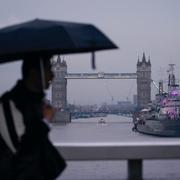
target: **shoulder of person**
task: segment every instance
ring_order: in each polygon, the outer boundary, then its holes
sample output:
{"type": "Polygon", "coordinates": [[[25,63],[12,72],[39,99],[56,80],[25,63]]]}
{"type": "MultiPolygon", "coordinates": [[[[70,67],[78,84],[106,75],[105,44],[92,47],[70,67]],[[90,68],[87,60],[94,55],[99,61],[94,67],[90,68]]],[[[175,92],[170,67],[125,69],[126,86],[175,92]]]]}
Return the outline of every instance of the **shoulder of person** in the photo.
{"type": "Polygon", "coordinates": [[[14,153],[16,152],[16,148],[14,145],[13,140],[14,138],[13,135],[14,132],[17,137],[17,141],[20,141],[21,136],[24,134],[25,130],[25,126],[23,122],[23,118],[22,114],[16,107],[13,101],[9,98],[7,94],[4,94],[0,99],[0,134],[8,147],[14,153]],[[7,105],[8,103],[8,107],[7,105]]]}

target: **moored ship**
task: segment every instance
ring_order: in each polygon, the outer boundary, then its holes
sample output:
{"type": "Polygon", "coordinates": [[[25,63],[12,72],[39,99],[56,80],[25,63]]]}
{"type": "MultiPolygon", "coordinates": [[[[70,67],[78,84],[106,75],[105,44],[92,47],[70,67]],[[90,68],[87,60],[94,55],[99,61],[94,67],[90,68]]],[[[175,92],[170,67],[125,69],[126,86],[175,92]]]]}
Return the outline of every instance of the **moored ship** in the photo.
{"type": "Polygon", "coordinates": [[[168,78],[168,89],[166,93],[163,89],[163,83],[161,80],[159,83],[159,92],[156,96],[155,100],[145,109],[143,109],[138,113],[136,113],[133,117],[134,127],[133,129],[141,133],[149,134],[154,135],[160,136],[175,137],[180,137],[180,90],[179,86],[176,82],[176,80],[174,72],[174,64],[170,64],[170,66],[168,78]]]}

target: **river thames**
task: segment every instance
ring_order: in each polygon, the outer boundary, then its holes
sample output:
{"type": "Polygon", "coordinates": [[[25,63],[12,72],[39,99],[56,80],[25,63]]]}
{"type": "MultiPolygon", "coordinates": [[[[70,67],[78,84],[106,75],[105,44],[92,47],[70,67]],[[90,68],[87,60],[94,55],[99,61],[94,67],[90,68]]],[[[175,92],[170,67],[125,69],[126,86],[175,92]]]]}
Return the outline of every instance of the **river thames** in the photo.
{"type": "MultiPolygon", "coordinates": [[[[127,161],[123,160],[105,161],[67,161],[67,167],[63,174],[56,180],[123,180],[127,179],[127,161]]],[[[143,174],[144,180],[180,180],[180,173],[179,169],[180,165],[180,160],[143,160],[143,174]]],[[[72,125],[75,127],[74,130],[77,131],[77,125],[79,129],[87,126],[91,126],[93,132],[93,128],[98,128],[102,129],[108,127],[111,131],[111,133],[117,133],[114,131],[121,131],[122,124],[128,124],[127,129],[125,129],[131,133],[136,133],[131,131],[132,126],[132,122],[131,118],[124,117],[115,115],[108,115],[107,117],[103,117],[104,123],[99,123],[100,119],[102,121],[100,117],[96,118],[80,119],[76,119],[72,120],[72,125]]],[[[52,131],[61,130],[61,126],[59,130],[59,126],[52,126],[52,131]]],[[[106,133],[101,135],[106,139],[106,133]]],[[[143,139],[143,137],[148,135],[141,135],[143,139]]],[[[58,139],[60,137],[53,137],[58,139]]],[[[56,136],[55,132],[53,136],[56,136]]],[[[96,141],[96,139],[93,140],[96,141]]]]}

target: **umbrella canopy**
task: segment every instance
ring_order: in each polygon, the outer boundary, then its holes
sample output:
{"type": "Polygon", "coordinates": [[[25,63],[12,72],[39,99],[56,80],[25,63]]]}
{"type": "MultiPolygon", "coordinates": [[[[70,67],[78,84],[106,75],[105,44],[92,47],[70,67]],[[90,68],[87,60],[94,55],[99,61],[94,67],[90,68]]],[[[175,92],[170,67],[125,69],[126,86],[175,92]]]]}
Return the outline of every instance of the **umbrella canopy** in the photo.
{"type": "Polygon", "coordinates": [[[76,23],[69,22],[55,21],[35,19],[34,20],[19,24],[0,29],[0,63],[2,63],[22,59],[27,56],[32,54],[37,55],[45,55],[64,54],[79,53],[88,52],[92,52],[100,50],[114,49],[118,47],[106,36],[99,30],[94,26],[90,24],[76,23]]]}

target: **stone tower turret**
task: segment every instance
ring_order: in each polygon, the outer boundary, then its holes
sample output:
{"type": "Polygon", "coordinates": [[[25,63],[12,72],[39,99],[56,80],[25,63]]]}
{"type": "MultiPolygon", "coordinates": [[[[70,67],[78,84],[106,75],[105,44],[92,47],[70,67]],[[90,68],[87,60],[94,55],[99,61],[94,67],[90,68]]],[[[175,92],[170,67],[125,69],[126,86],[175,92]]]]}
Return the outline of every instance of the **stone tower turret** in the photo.
{"type": "Polygon", "coordinates": [[[66,91],[67,85],[67,79],[66,81],[65,77],[67,74],[67,65],[65,61],[60,59],[60,55],[59,57],[58,55],[57,62],[54,62],[52,66],[52,69],[54,73],[54,78],[52,82],[52,103],[54,107],[55,107],[57,111],[64,111],[66,110],[67,102],[67,89],[66,91]]]}
{"type": "Polygon", "coordinates": [[[151,100],[151,67],[150,56],[147,62],[146,60],[145,53],[143,53],[142,62],[141,60],[140,62],[138,57],[137,68],[137,102],[139,109],[146,108],[148,104],[151,100]]]}

